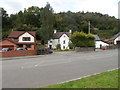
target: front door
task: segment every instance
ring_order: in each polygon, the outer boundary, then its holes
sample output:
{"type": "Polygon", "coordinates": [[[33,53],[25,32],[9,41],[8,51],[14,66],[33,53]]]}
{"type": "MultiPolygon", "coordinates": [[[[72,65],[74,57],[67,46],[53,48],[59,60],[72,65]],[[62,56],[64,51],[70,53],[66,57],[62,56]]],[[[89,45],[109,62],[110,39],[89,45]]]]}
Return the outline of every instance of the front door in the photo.
{"type": "Polygon", "coordinates": [[[52,45],[49,45],[49,48],[52,49],[52,45]]]}

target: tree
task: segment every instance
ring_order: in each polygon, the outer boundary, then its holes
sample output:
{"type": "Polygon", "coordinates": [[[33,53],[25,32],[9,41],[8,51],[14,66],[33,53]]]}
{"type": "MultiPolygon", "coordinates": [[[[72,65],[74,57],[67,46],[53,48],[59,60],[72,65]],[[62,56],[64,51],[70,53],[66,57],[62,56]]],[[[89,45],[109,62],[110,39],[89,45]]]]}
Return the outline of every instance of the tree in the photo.
{"type": "Polygon", "coordinates": [[[0,29],[1,30],[0,34],[0,38],[7,38],[8,35],[10,30],[8,29],[11,27],[11,23],[9,22],[9,18],[6,10],[3,9],[5,8],[0,8],[0,12],[1,16],[0,15],[1,21],[2,24],[1,23],[0,25],[2,25],[2,28],[1,26],[2,29],[3,30],[0,29]]]}
{"type": "Polygon", "coordinates": [[[2,20],[2,25],[3,31],[8,30],[6,29],[10,28],[10,24],[8,15],[6,10],[3,9],[5,8],[1,8],[2,20]]]}
{"type": "Polygon", "coordinates": [[[55,18],[54,17],[54,13],[52,8],[48,2],[47,4],[43,9],[41,12],[42,25],[41,26],[41,31],[42,41],[43,39],[46,43],[47,41],[48,40],[51,38],[52,38],[54,28],[53,25],[54,27],[55,18]]]}
{"type": "Polygon", "coordinates": [[[32,7],[28,7],[30,8],[24,10],[24,24],[36,26],[34,27],[41,27],[41,17],[40,19],[41,9],[39,7],[33,6],[32,7]]]}

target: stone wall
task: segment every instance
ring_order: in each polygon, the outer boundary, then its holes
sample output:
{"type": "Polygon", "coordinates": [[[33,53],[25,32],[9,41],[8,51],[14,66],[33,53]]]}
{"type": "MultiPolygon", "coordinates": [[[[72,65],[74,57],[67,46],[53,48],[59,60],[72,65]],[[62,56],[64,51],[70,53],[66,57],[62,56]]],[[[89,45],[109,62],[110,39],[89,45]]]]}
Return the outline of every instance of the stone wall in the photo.
{"type": "Polygon", "coordinates": [[[75,51],[77,52],[90,51],[95,51],[95,48],[93,47],[75,47],[75,51]]]}

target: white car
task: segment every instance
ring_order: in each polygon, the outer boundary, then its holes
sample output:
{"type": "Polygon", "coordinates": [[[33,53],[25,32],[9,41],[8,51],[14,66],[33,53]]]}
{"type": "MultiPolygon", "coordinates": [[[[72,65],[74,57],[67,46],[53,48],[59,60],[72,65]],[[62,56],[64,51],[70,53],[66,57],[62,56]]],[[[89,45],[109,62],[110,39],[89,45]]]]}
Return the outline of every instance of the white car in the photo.
{"type": "Polygon", "coordinates": [[[0,50],[1,52],[6,51],[11,51],[13,49],[8,48],[4,48],[0,50]]]}
{"type": "Polygon", "coordinates": [[[14,49],[17,50],[27,50],[24,48],[16,48],[18,49],[14,49]]]}

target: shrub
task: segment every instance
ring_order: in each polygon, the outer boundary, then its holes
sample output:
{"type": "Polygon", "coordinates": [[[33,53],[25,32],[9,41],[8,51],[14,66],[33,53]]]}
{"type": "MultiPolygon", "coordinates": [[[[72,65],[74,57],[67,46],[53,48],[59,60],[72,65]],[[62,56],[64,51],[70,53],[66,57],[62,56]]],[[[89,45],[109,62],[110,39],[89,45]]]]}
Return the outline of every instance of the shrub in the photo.
{"type": "Polygon", "coordinates": [[[95,46],[94,41],[95,37],[91,34],[87,34],[82,32],[74,32],[71,36],[71,40],[75,47],[91,47],[95,46]]]}
{"type": "Polygon", "coordinates": [[[69,49],[73,49],[74,47],[73,43],[69,43],[69,49]]]}
{"type": "Polygon", "coordinates": [[[56,47],[57,49],[61,49],[61,45],[59,44],[57,44],[56,47]]]}

